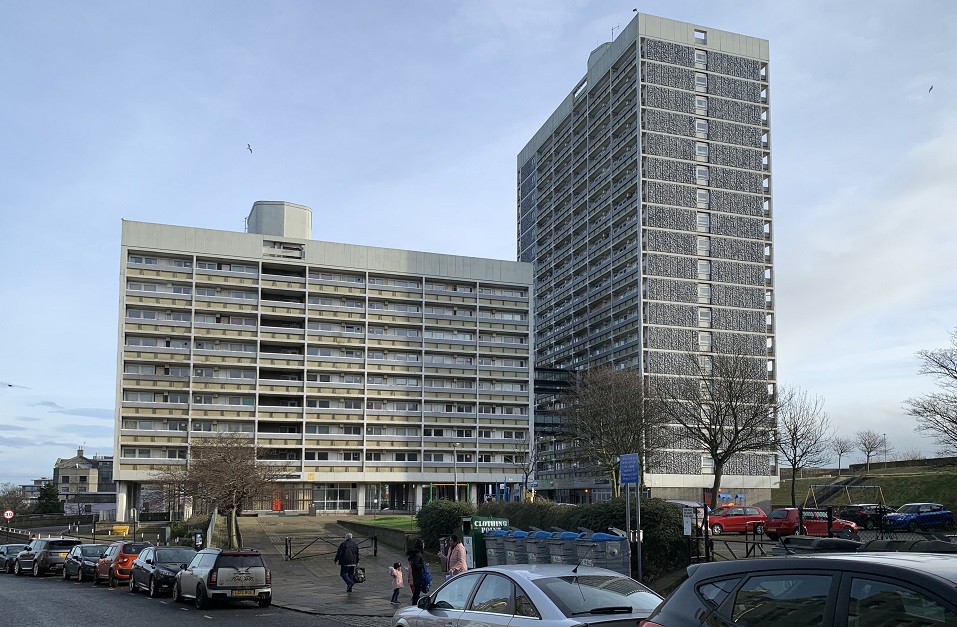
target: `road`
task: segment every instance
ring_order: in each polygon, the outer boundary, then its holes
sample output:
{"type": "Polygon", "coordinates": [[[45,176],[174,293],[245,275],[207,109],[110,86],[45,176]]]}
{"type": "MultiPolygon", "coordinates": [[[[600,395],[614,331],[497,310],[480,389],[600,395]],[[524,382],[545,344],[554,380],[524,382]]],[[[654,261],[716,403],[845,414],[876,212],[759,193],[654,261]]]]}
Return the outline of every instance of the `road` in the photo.
{"type": "Polygon", "coordinates": [[[272,607],[260,608],[252,603],[217,605],[208,610],[197,610],[192,603],[174,603],[170,597],[151,599],[142,593],[130,594],[125,587],[113,589],[104,584],[93,586],[89,583],[65,582],[57,575],[38,578],[0,574],[0,588],[3,600],[3,616],[20,627],[125,627],[137,623],[184,626],[217,624],[242,626],[247,625],[286,627],[338,627],[361,624],[347,618],[339,620],[272,607]]]}

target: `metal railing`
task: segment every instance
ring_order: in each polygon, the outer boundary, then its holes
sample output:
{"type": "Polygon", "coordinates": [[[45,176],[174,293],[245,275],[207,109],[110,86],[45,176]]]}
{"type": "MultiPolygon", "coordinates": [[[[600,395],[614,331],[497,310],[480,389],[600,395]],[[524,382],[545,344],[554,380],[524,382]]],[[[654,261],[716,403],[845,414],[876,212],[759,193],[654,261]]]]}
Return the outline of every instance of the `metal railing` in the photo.
{"type": "MultiPolygon", "coordinates": [[[[284,560],[317,557],[334,557],[338,547],[343,541],[341,536],[330,537],[302,536],[286,536],[284,544],[284,560]]],[[[354,537],[353,540],[358,544],[360,555],[367,555],[377,556],[378,550],[378,539],[377,534],[369,537],[354,537]]]]}

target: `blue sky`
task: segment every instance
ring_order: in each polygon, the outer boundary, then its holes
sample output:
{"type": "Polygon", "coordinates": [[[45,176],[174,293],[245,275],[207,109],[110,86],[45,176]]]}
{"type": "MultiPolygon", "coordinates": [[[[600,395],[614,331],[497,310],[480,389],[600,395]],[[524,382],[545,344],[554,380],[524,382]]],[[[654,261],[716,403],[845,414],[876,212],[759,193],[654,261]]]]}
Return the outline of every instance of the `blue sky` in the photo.
{"type": "Polygon", "coordinates": [[[957,275],[949,263],[957,221],[951,184],[957,169],[956,4],[947,0],[904,3],[879,0],[781,2],[736,0],[450,1],[170,1],[22,2],[0,0],[0,141],[0,222],[4,236],[0,252],[0,380],[26,387],[0,390],[0,482],[21,482],[52,473],[53,462],[85,444],[87,453],[111,454],[115,388],[120,218],[238,231],[254,200],[287,200],[314,208],[314,239],[508,259],[515,259],[515,156],[584,73],[588,53],[633,19],[632,9],[771,40],[772,143],[779,380],[821,396],[841,436],[866,428],[887,434],[896,450],[933,452],[932,442],[914,433],[900,401],[933,389],[933,381],[918,375],[917,350],[944,346],[957,321],[957,275]]]}

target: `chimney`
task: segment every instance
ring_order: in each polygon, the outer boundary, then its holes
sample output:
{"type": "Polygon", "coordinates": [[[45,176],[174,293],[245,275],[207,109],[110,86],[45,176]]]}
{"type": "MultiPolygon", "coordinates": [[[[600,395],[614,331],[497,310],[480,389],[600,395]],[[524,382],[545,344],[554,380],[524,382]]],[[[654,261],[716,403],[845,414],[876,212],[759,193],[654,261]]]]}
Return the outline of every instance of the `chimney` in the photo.
{"type": "Polygon", "coordinates": [[[80,447],[78,447],[77,456],[80,457],[84,457],[84,450],[82,446],[80,447]]]}

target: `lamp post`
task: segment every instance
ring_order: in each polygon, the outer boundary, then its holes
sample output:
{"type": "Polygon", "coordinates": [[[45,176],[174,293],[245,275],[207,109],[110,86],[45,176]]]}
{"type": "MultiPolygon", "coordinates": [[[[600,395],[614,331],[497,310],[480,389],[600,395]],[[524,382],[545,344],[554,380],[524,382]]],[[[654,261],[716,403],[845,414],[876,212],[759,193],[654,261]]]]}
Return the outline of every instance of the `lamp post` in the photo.
{"type": "Polygon", "coordinates": [[[454,501],[458,501],[458,493],[457,470],[457,449],[460,443],[456,442],[452,442],[453,454],[453,466],[454,488],[454,501]]]}

